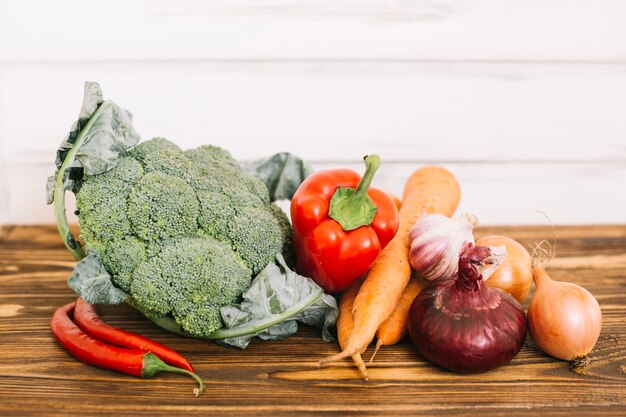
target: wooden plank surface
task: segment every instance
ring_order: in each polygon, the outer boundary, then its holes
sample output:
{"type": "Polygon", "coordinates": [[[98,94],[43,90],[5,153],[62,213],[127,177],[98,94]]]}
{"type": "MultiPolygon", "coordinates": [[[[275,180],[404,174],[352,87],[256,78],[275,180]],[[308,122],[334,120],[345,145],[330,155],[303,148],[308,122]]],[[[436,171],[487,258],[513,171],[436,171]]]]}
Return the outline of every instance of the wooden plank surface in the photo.
{"type": "MultiPolygon", "coordinates": [[[[314,366],[317,360],[338,350],[335,343],[324,343],[313,329],[302,329],[295,337],[279,342],[255,341],[244,351],[220,347],[209,342],[177,337],[157,328],[133,310],[123,306],[101,308],[101,315],[110,323],[145,335],[173,347],[188,357],[207,384],[207,393],[196,399],[192,394],[193,382],[180,376],[163,374],[148,380],[141,380],[88,366],[76,361],[56,343],[48,327],[50,317],[55,308],[75,298],[65,281],[74,263],[63,247],[54,227],[2,227],[0,231],[0,416],[47,415],[203,415],[418,415],[447,414],[451,415],[522,416],[534,414],[562,416],[624,416],[626,410],[626,226],[558,227],[557,256],[548,269],[553,278],[582,284],[595,295],[603,310],[603,330],[588,367],[572,371],[567,363],[555,360],[540,352],[529,337],[519,354],[510,364],[482,375],[459,375],[441,370],[425,361],[406,340],[397,346],[382,349],[370,371],[370,382],[361,382],[348,361],[322,370],[314,366]]],[[[553,235],[551,229],[543,227],[482,227],[477,230],[477,237],[497,232],[511,236],[526,245],[553,235]]]]}

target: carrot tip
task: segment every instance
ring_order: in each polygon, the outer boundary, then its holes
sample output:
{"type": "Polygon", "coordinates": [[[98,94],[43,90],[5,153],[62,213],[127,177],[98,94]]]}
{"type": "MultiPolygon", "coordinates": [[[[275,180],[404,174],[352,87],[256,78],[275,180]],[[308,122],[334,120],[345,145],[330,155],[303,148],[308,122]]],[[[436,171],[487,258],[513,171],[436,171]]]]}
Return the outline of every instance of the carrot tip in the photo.
{"type": "Polygon", "coordinates": [[[345,350],[341,352],[322,359],[318,362],[320,366],[345,359],[357,353],[355,350],[353,350],[347,351],[345,350]]]}
{"type": "Polygon", "coordinates": [[[373,361],[375,357],[381,346],[383,346],[383,343],[381,339],[378,339],[376,344],[375,349],[368,363],[368,364],[372,364],[373,361]]]}
{"type": "Polygon", "coordinates": [[[366,366],[364,362],[361,357],[361,355],[357,353],[358,354],[352,355],[352,358],[360,373],[362,378],[367,381],[368,379],[368,374],[366,366]]]}

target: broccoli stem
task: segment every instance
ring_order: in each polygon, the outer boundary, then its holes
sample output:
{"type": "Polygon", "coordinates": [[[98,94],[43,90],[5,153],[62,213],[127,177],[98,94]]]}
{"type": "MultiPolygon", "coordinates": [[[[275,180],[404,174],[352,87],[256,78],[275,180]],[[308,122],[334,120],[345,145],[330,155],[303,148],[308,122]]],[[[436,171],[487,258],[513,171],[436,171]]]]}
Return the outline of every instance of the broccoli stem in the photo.
{"type": "Polygon", "coordinates": [[[271,327],[284,321],[298,314],[320,298],[324,293],[323,289],[287,309],[278,315],[273,315],[264,319],[229,328],[222,328],[206,336],[197,336],[184,331],[172,318],[168,317],[157,319],[151,319],[156,325],[166,330],[179,335],[202,339],[214,340],[238,337],[253,334],[271,327]]]}
{"type": "Polygon", "coordinates": [[[94,113],[78,135],[71,148],[63,161],[56,178],[54,194],[54,212],[58,230],[66,247],[77,261],[85,257],[85,253],[80,243],[76,240],[71,231],[68,222],[65,205],[65,195],[64,178],[67,168],[72,165],[76,158],[76,155],[82,144],[84,137],[84,132],[88,131],[96,119],[95,115],[99,112],[101,112],[104,107],[109,105],[109,101],[104,101],[94,113]]]}

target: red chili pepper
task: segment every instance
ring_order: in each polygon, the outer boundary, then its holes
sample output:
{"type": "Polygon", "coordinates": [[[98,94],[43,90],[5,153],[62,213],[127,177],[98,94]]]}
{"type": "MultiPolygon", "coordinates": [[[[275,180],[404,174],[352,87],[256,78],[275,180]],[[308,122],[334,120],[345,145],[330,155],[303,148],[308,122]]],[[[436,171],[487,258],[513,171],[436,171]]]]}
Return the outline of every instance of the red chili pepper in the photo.
{"type": "Polygon", "coordinates": [[[343,169],[320,171],[307,178],[296,191],[291,203],[291,213],[298,272],[312,278],[329,293],[337,293],[344,289],[370,269],[381,251],[391,240],[397,231],[399,222],[397,208],[387,193],[375,188],[369,188],[374,175],[380,164],[378,155],[365,156],[366,171],[362,178],[355,171],[343,169]]]}
{"type": "Polygon", "coordinates": [[[204,385],[202,379],[194,373],[187,370],[168,365],[152,353],[137,349],[129,349],[112,346],[91,337],[84,332],[71,320],[70,315],[74,313],[75,303],[71,303],[57,309],[51,318],[51,327],[53,334],[60,344],[79,360],[88,364],[101,368],[113,370],[134,376],[148,378],[160,372],[165,371],[180,373],[190,376],[198,382],[199,386],[194,391],[197,396],[204,391],[204,385]]]}
{"type": "Polygon", "coordinates": [[[191,372],[195,372],[191,364],[181,355],[177,352],[159,343],[140,335],[111,326],[101,320],[96,311],[95,306],[84,302],[83,298],[78,298],[75,305],[74,320],[79,328],[92,337],[116,346],[133,349],[139,349],[144,351],[153,353],[165,362],[176,367],[182,368],[191,372]]]}

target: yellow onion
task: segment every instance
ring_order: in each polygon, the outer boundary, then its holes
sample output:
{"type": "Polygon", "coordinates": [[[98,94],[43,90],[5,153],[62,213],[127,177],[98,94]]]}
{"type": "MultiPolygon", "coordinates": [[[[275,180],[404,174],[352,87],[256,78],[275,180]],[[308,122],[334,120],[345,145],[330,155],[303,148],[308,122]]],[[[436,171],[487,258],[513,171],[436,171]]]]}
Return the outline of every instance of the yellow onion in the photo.
{"type": "Polygon", "coordinates": [[[531,337],[544,352],[558,359],[569,360],[581,359],[589,354],[595,345],[600,335],[602,322],[602,315],[600,307],[596,299],[585,289],[573,283],[556,281],[551,279],[540,262],[533,261],[532,272],[536,288],[528,310],[528,321],[531,337]]]}
{"type": "Polygon", "coordinates": [[[499,235],[491,235],[480,238],[476,243],[476,246],[504,246],[506,249],[506,256],[504,260],[490,277],[486,281],[487,285],[495,288],[499,288],[510,294],[521,304],[524,302],[531,288],[533,280],[531,269],[531,257],[527,250],[517,241],[508,237],[499,235]]]}

